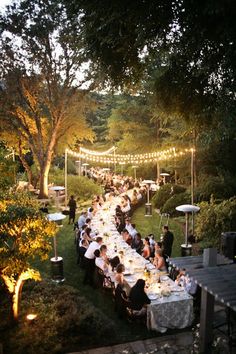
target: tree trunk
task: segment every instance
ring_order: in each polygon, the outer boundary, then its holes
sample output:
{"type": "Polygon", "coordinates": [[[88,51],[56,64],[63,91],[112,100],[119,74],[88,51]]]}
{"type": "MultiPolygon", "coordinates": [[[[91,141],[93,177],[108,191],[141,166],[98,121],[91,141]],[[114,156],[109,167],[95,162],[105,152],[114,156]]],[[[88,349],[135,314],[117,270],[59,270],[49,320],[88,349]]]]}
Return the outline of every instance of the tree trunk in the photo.
{"type": "Polygon", "coordinates": [[[39,199],[49,198],[48,197],[48,176],[51,162],[49,161],[46,162],[46,167],[45,165],[41,168],[40,172],[39,185],[39,199]]]}
{"type": "Polygon", "coordinates": [[[13,296],[13,305],[12,303],[13,315],[15,321],[19,320],[18,319],[19,309],[19,299],[21,292],[23,284],[23,280],[22,279],[18,279],[15,286],[13,296]]]}

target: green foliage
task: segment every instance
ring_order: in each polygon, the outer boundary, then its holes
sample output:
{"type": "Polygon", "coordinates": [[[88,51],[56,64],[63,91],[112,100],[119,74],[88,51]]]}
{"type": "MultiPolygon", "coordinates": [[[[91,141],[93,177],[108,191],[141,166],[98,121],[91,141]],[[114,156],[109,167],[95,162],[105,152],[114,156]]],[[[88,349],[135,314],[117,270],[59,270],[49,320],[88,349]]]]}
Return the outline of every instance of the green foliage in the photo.
{"type": "Polygon", "coordinates": [[[196,199],[198,202],[203,201],[209,201],[212,195],[215,199],[226,199],[231,197],[235,195],[236,191],[236,186],[235,177],[233,177],[227,176],[225,179],[223,175],[219,176],[208,176],[204,175],[206,176],[201,176],[200,184],[196,191],[196,199]]]}
{"type": "Polygon", "coordinates": [[[162,210],[162,208],[168,199],[175,194],[177,194],[185,192],[186,188],[182,187],[183,186],[168,184],[166,184],[160,187],[160,188],[153,197],[153,199],[152,200],[156,208],[162,210]]]}
{"type": "Polygon", "coordinates": [[[153,0],[148,2],[148,7],[145,1],[127,3],[125,0],[113,3],[94,0],[88,1],[66,1],[70,13],[82,13],[81,19],[87,54],[94,66],[106,83],[110,79],[115,87],[133,85],[142,80],[151,64],[153,69],[149,74],[155,83],[152,91],[156,93],[158,104],[163,106],[168,111],[177,111],[187,118],[194,114],[196,120],[203,119],[209,122],[216,112],[227,112],[230,108],[235,111],[234,95],[235,87],[235,53],[234,49],[235,31],[235,5],[233,0],[204,2],[185,0],[181,1],[153,0]]]}
{"type": "MultiPolygon", "coordinates": [[[[102,188],[98,185],[91,179],[89,179],[86,177],[74,175],[68,175],[67,177],[68,189],[68,196],[70,195],[74,195],[77,200],[81,201],[85,201],[92,198],[94,195],[101,194],[102,192],[102,188]]],[[[54,171],[49,175],[49,179],[50,183],[54,183],[56,185],[64,185],[64,173],[62,170],[58,169],[54,169],[54,171]]]]}
{"type": "Polygon", "coordinates": [[[31,198],[27,194],[19,193],[9,194],[1,194],[0,199],[0,262],[1,272],[5,275],[14,277],[20,274],[30,268],[30,260],[38,256],[43,260],[46,259],[51,248],[50,239],[55,234],[56,226],[54,223],[48,221],[46,217],[39,210],[39,203],[31,198]]]}
{"type": "Polygon", "coordinates": [[[179,216],[180,214],[176,209],[177,206],[184,204],[190,204],[191,198],[190,194],[186,192],[182,193],[176,194],[170,197],[165,203],[161,210],[162,213],[166,213],[171,214],[169,215],[173,217],[175,216],[179,216]]]}
{"type": "Polygon", "coordinates": [[[202,246],[206,247],[207,246],[220,248],[220,241],[222,232],[232,231],[236,231],[236,198],[232,198],[217,204],[213,200],[209,203],[205,202],[200,203],[199,205],[201,209],[196,217],[195,228],[196,235],[199,240],[202,241],[202,246]]]}
{"type": "MultiPolygon", "coordinates": [[[[99,345],[101,338],[107,336],[114,340],[115,335],[113,322],[84,298],[80,294],[78,290],[68,286],[59,286],[45,281],[35,285],[34,287],[26,285],[23,292],[21,306],[22,310],[19,325],[12,328],[10,332],[6,333],[4,340],[1,336],[4,346],[4,350],[9,353],[22,354],[24,353],[31,354],[37,353],[42,354],[47,352],[52,354],[76,351],[76,349],[90,345],[99,345]],[[25,318],[28,313],[37,313],[36,323],[32,325],[28,324],[25,318]]],[[[2,308],[1,313],[1,318],[7,315],[2,308]]]]}
{"type": "Polygon", "coordinates": [[[17,164],[12,161],[12,157],[8,158],[6,158],[7,153],[5,151],[1,150],[0,151],[0,189],[1,191],[5,191],[7,190],[15,184],[16,165],[17,164]]]}

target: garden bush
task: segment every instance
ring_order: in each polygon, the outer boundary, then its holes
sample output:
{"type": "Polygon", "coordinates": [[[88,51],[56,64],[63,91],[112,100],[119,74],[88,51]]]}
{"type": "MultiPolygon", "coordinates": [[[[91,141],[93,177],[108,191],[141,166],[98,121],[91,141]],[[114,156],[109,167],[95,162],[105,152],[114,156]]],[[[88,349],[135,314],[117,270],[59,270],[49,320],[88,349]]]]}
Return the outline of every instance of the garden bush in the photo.
{"type": "MultiPolygon", "coordinates": [[[[115,339],[114,323],[79,294],[79,291],[69,286],[57,285],[45,281],[33,286],[26,286],[22,294],[21,309],[21,315],[18,325],[10,328],[0,328],[3,334],[1,338],[5,353],[24,354],[64,353],[78,350],[78,348],[92,346],[101,344],[104,337],[115,339]],[[33,324],[27,323],[26,316],[29,312],[37,314],[37,318],[33,324]]],[[[1,313],[1,319],[6,316],[3,305],[0,311],[1,313]]],[[[0,319],[0,326],[3,322],[0,319]]]]}
{"type": "MultiPolygon", "coordinates": [[[[68,187],[68,196],[73,195],[75,196],[76,200],[84,201],[87,200],[91,199],[94,195],[103,193],[102,192],[102,188],[91,179],[89,179],[86,177],[74,175],[68,175],[67,179],[68,187]]],[[[50,173],[49,179],[50,183],[54,183],[56,185],[64,185],[64,176],[63,171],[58,169],[54,169],[53,173],[50,173]]]]}
{"type": "Polygon", "coordinates": [[[211,197],[211,195],[213,195],[215,199],[219,199],[222,200],[227,199],[234,196],[236,193],[236,182],[235,177],[227,174],[219,176],[208,176],[204,175],[200,177],[199,185],[195,192],[195,200],[198,202],[205,201],[209,201],[211,197]]]}
{"type": "Polygon", "coordinates": [[[184,204],[190,204],[191,200],[191,197],[189,193],[186,192],[182,193],[176,194],[169,198],[161,209],[161,212],[170,214],[170,216],[178,216],[181,214],[176,209],[177,206],[184,204]]]}
{"type": "Polygon", "coordinates": [[[201,243],[202,248],[211,247],[215,247],[220,249],[221,237],[221,232],[236,231],[236,198],[231,198],[220,203],[216,203],[213,199],[209,202],[204,202],[200,203],[200,211],[197,215],[195,220],[195,233],[198,239],[201,243]]]}
{"type": "Polygon", "coordinates": [[[169,198],[174,195],[177,194],[185,192],[186,188],[182,186],[169,184],[166,184],[160,187],[160,188],[153,197],[152,200],[154,204],[155,207],[161,210],[164,205],[169,198]]]}

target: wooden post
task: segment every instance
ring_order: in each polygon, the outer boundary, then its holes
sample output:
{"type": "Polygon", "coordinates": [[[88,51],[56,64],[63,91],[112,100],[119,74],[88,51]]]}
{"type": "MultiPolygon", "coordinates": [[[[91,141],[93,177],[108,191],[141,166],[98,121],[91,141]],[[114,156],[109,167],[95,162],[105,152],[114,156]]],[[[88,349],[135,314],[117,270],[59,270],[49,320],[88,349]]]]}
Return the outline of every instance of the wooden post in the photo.
{"type": "Polygon", "coordinates": [[[65,149],[65,167],[64,165],[65,169],[64,167],[65,177],[65,206],[67,206],[68,191],[67,176],[67,158],[68,160],[67,153],[67,149],[65,149]]]}
{"type": "Polygon", "coordinates": [[[157,162],[156,166],[157,170],[157,180],[159,180],[160,176],[160,170],[159,159],[157,159],[157,161],[155,162],[157,162]]]}
{"type": "MultiPolygon", "coordinates": [[[[201,296],[201,301],[200,324],[200,353],[208,353],[213,337],[213,330],[212,326],[214,314],[214,296],[209,293],[202,287],[201,296]]],[[[212,248],[213,249],[204,249],[203,258],[203,267],[212,267],[217,265],[217,250],[212,248]]]]}

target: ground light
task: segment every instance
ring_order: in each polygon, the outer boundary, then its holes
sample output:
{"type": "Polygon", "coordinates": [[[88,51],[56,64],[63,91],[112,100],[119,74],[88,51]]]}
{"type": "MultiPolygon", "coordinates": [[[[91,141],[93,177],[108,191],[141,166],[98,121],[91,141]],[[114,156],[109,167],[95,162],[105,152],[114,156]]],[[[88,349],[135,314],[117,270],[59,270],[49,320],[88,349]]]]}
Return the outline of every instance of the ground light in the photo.
{"type": "Polygon", "coordinates": [[[37,318],[37,314],[31,314],[33,313],[29,314],[26,316],[26,318],[29,324],[30,322],[31,324],[34,323],[37,318]]]}

